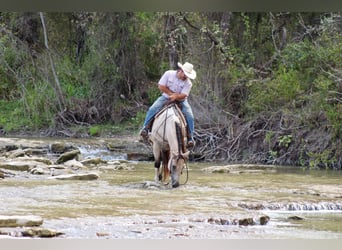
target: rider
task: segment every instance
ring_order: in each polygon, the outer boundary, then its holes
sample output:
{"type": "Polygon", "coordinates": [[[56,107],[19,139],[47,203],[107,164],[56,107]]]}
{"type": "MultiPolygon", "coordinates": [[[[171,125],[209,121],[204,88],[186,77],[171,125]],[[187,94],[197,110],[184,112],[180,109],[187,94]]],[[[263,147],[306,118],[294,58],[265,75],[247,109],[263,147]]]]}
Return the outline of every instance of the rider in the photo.
{"type": "Polygon", "coordinates": [[[179,101],[182,107],[182,111],[185,116],[188,125],[189,131],[187,147],[189,148],[194,146],[193,134],[194,132],[194,118],[191,106],[189,104],[187,98],[189,96],[192,85],[191,79],[193,81],[196,77],[196,72],[193,68],[193,64],[186,62],[182,65],[182,64],[178,62],[178,70],[169,70],[164,73],[158,83],[158,88],[162,91],[162,95],[156,100],[148,110],[146,116],[140,135],[145,139],[147,138],[150,124],[156,114],[162,109],[163,105],[169,101],[179,101]]]}

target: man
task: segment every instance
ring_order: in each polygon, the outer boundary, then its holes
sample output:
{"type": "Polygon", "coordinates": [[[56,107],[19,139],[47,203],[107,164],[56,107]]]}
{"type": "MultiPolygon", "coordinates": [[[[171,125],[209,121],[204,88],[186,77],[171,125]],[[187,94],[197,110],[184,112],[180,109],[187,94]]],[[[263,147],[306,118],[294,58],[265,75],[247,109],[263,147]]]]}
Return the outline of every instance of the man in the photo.
{"type": "Polygon", "coordinates": [[[182,65],[179,61],[177,64],[179,68],[176,70],[169,70],[164,73],[158,83],[158,88],[161,90],[162,94],[152,105],[148,110],[146,116],[143,126],[143,128],[140,132],[140,135],[145,139],[147,138],[149,129],[147,127],[150,123],[154,117],[162,108],[165,103],[169,101],[179,101],[182,107],[182,111],[185,116],[188,126],[190,135],[188,136],[188,140],[187,147],[190,148],[194,146],[193,134],[194,132],[194,119],[192,109],[187,100],[188,95],[189,96],[192,86],[191,80],[194,80],[196,77],[196,72],[193,68],[193,64],[186,62],[182,65]]]}

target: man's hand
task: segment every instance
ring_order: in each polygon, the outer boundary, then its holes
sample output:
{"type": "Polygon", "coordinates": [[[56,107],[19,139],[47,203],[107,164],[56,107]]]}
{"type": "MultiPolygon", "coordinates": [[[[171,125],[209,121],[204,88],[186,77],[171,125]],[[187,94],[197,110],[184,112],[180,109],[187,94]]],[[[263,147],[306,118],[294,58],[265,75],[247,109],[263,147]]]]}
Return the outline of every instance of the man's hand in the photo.
{"type": "Polygon", "coordinates": [[[180,101],[184,100],[187,96],[186,94],[180,93],[175,93],[170,90],[170,89],[163,85],[160,85],[158,86],[161,91],[165,93],[169,96],[169,100],[172,101],[180,101]]]}
{"type": "Polygon", "coordinates": [[[169,96],[169,100],[172,102],[177,100],[177,95],[179,94],[174,93],[170,95],[169,96]]]}

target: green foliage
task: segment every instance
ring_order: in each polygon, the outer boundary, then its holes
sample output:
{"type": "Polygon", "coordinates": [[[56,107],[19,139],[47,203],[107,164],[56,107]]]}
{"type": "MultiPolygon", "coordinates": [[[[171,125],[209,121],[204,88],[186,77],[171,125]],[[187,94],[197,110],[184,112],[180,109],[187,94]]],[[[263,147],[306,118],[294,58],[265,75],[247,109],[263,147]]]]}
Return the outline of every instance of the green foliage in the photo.
{"type": "Polygon", "coordinates": [[[22,104],[20,101],[6,101],[0,100],[0,108],[1,112],[0,121],[0,127],[1,127],[7,132],[13,132],[32,128],[32,123],[31,119],[27,116],[22,104]]]}
{"type": "Polygon", "coordinates": [[[246,103],[246,113],[255,114],[261,112],[268,111],[272,111],[278,110],[289,107],[294,107],[296,99],[302,92],[302,81],[300,76],[300,72],[292,70],[288,71],[278,71],[274,79],[261,82],[254,82],[247,85],[249,89],[249,97],[246,103]]]}
{"type": "Polygon", "coordinates": [[[161,93],[157,86],[156,85],[155,83],[154,85],[147,90],[148,100],[149,105],[152,105],[155,100],[161,95],[161,93]]]}
{"type": "Polygon", "coordinates": [[[55,99],[56,100],[54,93],[49,84],[45,82],[38,82],[33,86],[28,88],[26,94],[23,98],[22,101],[25,112],[24,116],[28,118],[31,122],[30,126],[33,128],[38,128],[48,126],[52,120],[56,111],[55,99]]]}
{"type": "Polygon", "coordinates": [[[92,126],[89,128],[89,135],[92,136],[99,136],[101,131],[101,130],[100,126],[96,125],[92,126]]]}
{"type": "Polygon", "coordinates": [[[146,112],[140,111],[138,112],[137,112],[136,116],[132,118],[131,118],[130,122],[133,127],[137,128],[141,127],[145,119],[146,112]]]}
{"type": "Polygon", "coordinates": [[[89,82],[88,84],[87,78],[86,71],[82,70],[79,65],[74,63],[68,57],[64,57],[58,64],[58,72],[59,80],[65,93],[67,98],[72,98],[72,97],[76,98],[85,99],[89,97],[91,92],[89,82]]]}
{"type": "Polygon", "coordinates": [[[331,150],[327,149],[329,150],[324,150],[321,152],[309,152],[307,153],[309,157],[309,167],[312,168],[322,168],[328,169],[330,165],[337,161],[336,160],[335,157],[331,157],[331,150]]]}
{"type": "Polygon", "coordinates": [[[294,136],[290,135],[282,135],[284,136],[280,136],[278,140],[279,142],[279,146],[284,146],[282,147],[288,148],[291,142],[292,142],[292,137],[294,136]]]}

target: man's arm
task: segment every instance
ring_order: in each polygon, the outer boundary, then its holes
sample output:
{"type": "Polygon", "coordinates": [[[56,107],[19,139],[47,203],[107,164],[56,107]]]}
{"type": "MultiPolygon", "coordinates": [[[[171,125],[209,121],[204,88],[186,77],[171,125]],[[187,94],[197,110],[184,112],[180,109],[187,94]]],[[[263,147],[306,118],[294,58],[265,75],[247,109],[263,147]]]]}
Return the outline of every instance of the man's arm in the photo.
{"type": "Polygon", "coordinates": [[[164,85],[160,85],[159,83],[158,87],[160,91],[161,90],[164,94],[165,92],[169,97],[170,101],[180,101],[184,100],[187,96],[186,94],[182,93],[176,93],[172,92],[169,88],[164,85]]]}

